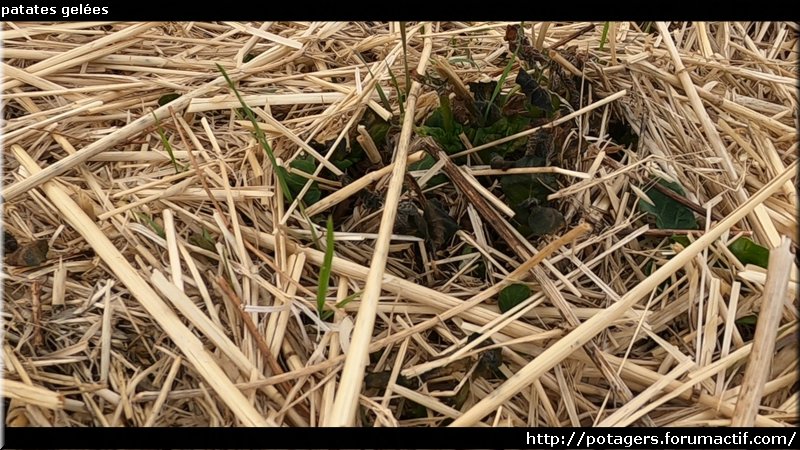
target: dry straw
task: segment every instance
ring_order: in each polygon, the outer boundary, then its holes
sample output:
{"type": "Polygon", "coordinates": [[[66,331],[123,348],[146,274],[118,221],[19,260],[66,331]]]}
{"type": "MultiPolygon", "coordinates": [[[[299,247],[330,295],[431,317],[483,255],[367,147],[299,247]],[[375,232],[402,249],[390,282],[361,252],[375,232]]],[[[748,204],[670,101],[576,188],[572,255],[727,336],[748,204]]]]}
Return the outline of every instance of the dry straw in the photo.
{"type": "Polygon", "coordinates": [[[792,426],[798,424],[797,264],[797,24],[785,22],[597,23],[525,22],[520,29],[532,46],[513,59],[509,77],[502,76],[512,55],[505,37],[512,22],[167,22],[3,23],[3,227],[22,249],[3,259],[3,373],[8,426],[598,426],[792,426]],[[445,94],[466,99],[479,81],[502,81],[501,93],[520,92],[514,76],[522,66],[563,97],[557,118],[488,142],[465,130],[459,137],[463,150],[449,154],[418,132],[445,94]],[[507,203],[503,177],[546,174],[558,180],[547,201],[564,215],[566,226],[545,237],[525,238],[514,225],[515,206],[507,203]],[[514,140],[547,135],[554,139],[548,166],[505,169],[483,158],[514,140]],[[451,240],[438,244],[395,222],[435,201],[459,225],[451,240]],[[278,163],[288,170],[295,201],[286,203],[274,168],[216,65],[224,67],[253,113],[278,163]],[[697,230],[662,228],[642,207],[669,198],[694,217],[697,230]],[[532,294],[506,313],[497,308],[501,291],[513,284],[526,284],[532,294]],[[327,268],[324,244],[326,216],[334,217],[333,258],[327,268]],[[361,161],[344,170],[341,149],[358,145],[366,151],[361,161]],[[322,318],[316,310],[321,271],[331,273],[322,318]],[[771,253],[744,255],[737,248],[746,238],[771,253]],[[555,71],[575,82],[576,95],[560,90],[555,71]],[[391,122],[384,142],[374,132],[380,120],[391,122]],[[321,200],[302,208],[298,199],[320,192],[321,200]],[[299,158],[314,162],[311,174],[297,168],[299,158]],[[660,179],[681,185],[682,194],[659,184],[660,179]],[[49,244],[46,254],[34,253],[38,240],[49,244]],[[500,354],[493,372],[483,365],[500,354]]]}

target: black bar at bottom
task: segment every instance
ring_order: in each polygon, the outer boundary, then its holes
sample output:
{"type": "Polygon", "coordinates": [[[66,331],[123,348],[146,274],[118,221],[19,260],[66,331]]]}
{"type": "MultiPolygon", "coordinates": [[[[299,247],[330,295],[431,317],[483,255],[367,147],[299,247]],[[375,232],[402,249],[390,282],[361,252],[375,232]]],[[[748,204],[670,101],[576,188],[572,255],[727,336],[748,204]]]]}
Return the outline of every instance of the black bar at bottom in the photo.
{"type": "Polygon", "coordinates": [[[797,444],[796,429],[792,428],[494,428],[302,428],[256,429],[234,428],[6,428],[3,446],[7,448],[174,448],[398,448],[437,449],[460,448],[486,448],[588,449],[601,447],[609,449],[662,448],[706,449],[711,448],[742,449],[770,449],[791,448],[797,444]]]}

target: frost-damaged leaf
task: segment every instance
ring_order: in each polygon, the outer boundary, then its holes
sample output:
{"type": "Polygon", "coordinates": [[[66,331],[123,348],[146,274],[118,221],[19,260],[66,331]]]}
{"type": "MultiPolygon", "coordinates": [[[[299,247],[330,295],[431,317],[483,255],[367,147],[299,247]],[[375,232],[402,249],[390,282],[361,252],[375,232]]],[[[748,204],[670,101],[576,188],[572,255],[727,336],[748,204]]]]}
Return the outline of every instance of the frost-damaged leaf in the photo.
{"type": "Polygon", "coordinates": [[[549,60],[545,55],[538,51],[531,45],[530,41],[525,35],[520,25],[512,24],[514,25],[508,25],[506,29],[505,40],[508,42],[510,51],[517,53],[521,59],[527,63],[531,67],[535,67],[537,63],[545,63],[549,60]]]}
{"type": "Polygon", "coordinates": [[[3,248],[6,254],[8,254],[15,251],[19,246],[17,241],[13,234],[9,233],[9,232],[4,230],[3,234],[4,236],[4,244],[3,248]]]}
{"type": "MultiPolygon", "coordinates": [[[[698,229],[698,224],[691,209],[667,196],[653,187],[644,192],[653,201],[654,205],[651,205],[640,199],[638,203],[640,210],[655,216],[656,222],[656,227],[660,229],[698,229]]],[[[658,182],[663,186],[681,195],[685,194],[680,185],[659,178],[658,182]]]]}
{"type": "Polygon", "coordinates": [[[561,212],[553,208],[537,206],[532,208],[528,216],[528,225],[533,235],[540,236],[554,233],[555,232],[565,226],[565,220],[561,212]]]}
{"type": "Polygon", "coordinates": [[[540,86],[524,69],[520,68],[519,72],[516,78],[516,83],[520,86],[523,93],[525,93],[532,109],[543,112],[545,116],[550,116],[554,113],[555,109],[552,96],[546,88],[540,86]]]}
{"type": "Polygon", "coordinates": [[[424,216],[420,214],[414,202],[410,201],[401,201],[398,204],[394,230],[395,234],[410,235],[420,237],[424,239],[428,239],[428,227],[424,216]]]}
{"type": "Polygon", "coordinates": [[[180,94],[174,93],[170,93],[172,94],[167,94],[160,97],[157,102],[159,106],[163,106],[173,101],[181,96],[180,94]]]}
{"type": "Polygon", "coordinates": [[[440,249],[451,240],[459,228],[458,224],[444,209],[436,199],[426,200],[423,213],[427,228],[428,237],[434,250],[440,249]]]}
{"type": "Polygon", "coordinates": [[[766,269],[768,265],[769,255],[769,249],[766,248],[757,244],[748,238],[744,237],[741,237],[727,247],[739,260],[743,264],[753,264],[766,269]]]}
{"type": "Polygon", "coordinates": [[[6,261],[8,265],[16,266],[35,267],[40,265],[46,261],[49,248],[48,241],[46,240],[38,240],[21,246],[13,253],[9,255],[6,261]]]}
{"type": "Polygon", "coordinates": [[[501,312],[504,313],[510,310],[517,305],[528,298],[531,294],[530,288],[526,285],[522,284],[513,284],[504,288],[500,293],[498,301],[498,305],[501,312]]]}

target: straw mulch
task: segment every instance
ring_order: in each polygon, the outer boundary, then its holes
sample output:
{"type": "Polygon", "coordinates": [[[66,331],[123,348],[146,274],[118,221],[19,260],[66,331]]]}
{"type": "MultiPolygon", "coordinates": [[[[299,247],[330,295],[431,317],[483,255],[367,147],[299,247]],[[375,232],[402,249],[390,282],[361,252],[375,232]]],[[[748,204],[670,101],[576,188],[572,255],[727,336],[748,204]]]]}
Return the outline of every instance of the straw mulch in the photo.
{"type": "Polygon", "coordinates": [[[529,43],[512,61],[507,23],[407,23],[404,46],[400,23],[81,23],[5,23],[3,29],[3,227],[7,234],[3,273],[3,371],[7,425],[106,426],[442,426],[451,425],[522,426],[785,426],[798,424],[796,263],[797,25],[789,23],[611,23],[603,43],[604,23],[524,23],[522,30],[529,43]],[[552,80],[575,80],[554,121],[539,121],[519,131],[522,140],[551,139],[555,156],[545,168],[499,168],[469,152],[449,156],[415,130],[440,106],[440,94],[455,100],[470,83],[502,80],[502,95],[520,89],[514,80],[521,64],[552,80]],[[512,223],[515,211],[503,192],[504,175],[549,172],[557,182],[546,200],[564,219],[556,231],[524,237],[512,223]],[[217,65],[226,70],[252,111],[279,163],[320,201],[302,208],[285,200],[273,166],[217,65]],[[659,179],[681,185],[682,193],[670,191],[697,224],[696,231],[663,229],[644,211],[659,179]],[[452,219],[458,229],[441,242],[394,221],[420,218],[426,198],[452,219]],[[328,215],[333,214],[333,257],[323,319],[317,311],[328,215]],[[728,245],[742,237],[771,250],[768,270],[735,256],[728,245]],[[357,141],[369,151],[366,165],[344,171],[331,162],[338,144],[351,149],[357,141]],[[531,295],[508,313],[498,310],[498,294],[511,283],[528,285],[531,295]],[[370,143],[367,119],[391,122],[385,141],[370,143]],[[434,167],[411,166],[431,153],[434,167]],[[311,162],[314,173],[304,173],[294,161],[311,162]],[[181,95],[162,107],[168,93],[181,95]]]}

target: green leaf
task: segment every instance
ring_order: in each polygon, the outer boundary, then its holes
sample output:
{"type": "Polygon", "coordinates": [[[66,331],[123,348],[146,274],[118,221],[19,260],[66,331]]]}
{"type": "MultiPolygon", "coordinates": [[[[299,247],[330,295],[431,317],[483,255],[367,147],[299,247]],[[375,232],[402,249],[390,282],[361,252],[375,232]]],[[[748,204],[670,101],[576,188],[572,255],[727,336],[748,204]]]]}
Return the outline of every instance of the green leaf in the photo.
{"type": "Polygon", "coordinates": [[[605,22],[603,28],[599,45],[599,49],[601,52],[604,48],[604,46],[608,39],[608,33],[610,26],[610,22],[605,22]]]}
{"type": "Polygon", "coordinates": [[[175,93],[170,93],[172,94],[167,94],[162,96],[158,99],[157,103],[159,106],[163,106],[167,104],[180,97],[182,95],[175,93]]]}
{"type": "MultiPolygon", "coordinates": [[[[644,192],[653,201],[654,205],[640,199],[638,203],[640,210],[655,216],[656,222],[656,227],[660,229],[698,229],[698,225],[692,210],[686,206],[665,195],[653,187],[644,192]]],[[[684,192],[680,185],[660,179],[659,184],[683,196],[684,192]]]]}
{"type": "Polygon", "coordinates": [[[165,232],[162,226],[157,222],[153,218],[147,214],[140,212],[135,212],[140,221],[144,222],[152,229],[156,232],[158,236],[165,240],[166,237],[165,232]]]}
{"type": "MultiPolygon", "coordinates": [[[[292,198],[297,197],[304,186],[308,179],[296,173],[289,173],[284,167],[277,167],[277,170],[284,172],[285,179],[290,191],[292,198]]],[[[302,171],[312,175],[316,167],[315,160],[309,154],[304,158],[297,158],[290,163],[291,168],[302,171]]],[[[316,181],[314,181],[302,199],[308,206],[318,202],[321,196],[321,192],[316,181]]]]}
{"type": "Polygon", "coordinates": [[[509,61],[504,69],[502,74],[494,89],[490,99],[485,109],[484,116],[485,121],[489,119],[492,106],[496,107],[494,104],[495,100],[499,94],[506,79],[516,59],[516,53],[513,53],[509,61]]]}
{"type": "Polygon", "coordinates": [[[419,135],[432,137],[442,148],[448,154],[456,153],[464,149],[463,144],[458,136],[462,133],[463,129],[462,125],[454,121],[448,104],[443,105],[436,109],[425,122],[425,125],[419,126],[416,130],[419,135]]]}
{"type": "Polygon", "coordinates": [[[521,284],[513,284],[506,287],[500,292],[498,304],[500,311],[504,313],[510,310],[523,301],[530,297],[531,293],[530,289],[527,285],[521,284]]]}
{"type": "MultiPolygon", "coordinates": [[[[547,203],[547,196],[555,190],[556,182],[555,176],[551,174],[543,173],[541,174],[523,174],[505,175],[500,178],[501,186],[505,195],[506,203],[518,212],[524,211],[527,212],[531,203],[538,205],[543,205],[547,203]]],[[[522,157],[514,163],[513,167],[517,168],[528,167],[539,167],[544,166],[544,159],[528,155],[522,157]]]]}
{"type": "Polygon", "coordinates": [[[189,238],[190,242],[208,251],[216,253],[216,241],[206,228],[202,228],[202,233],[192,233],[189,238]]]}
{"type": "Polygon", "coordinates": [[[160,124],[158,117],[152,112],[154,119],[155,117],[156,128],[163,146],[167,152],[175,169],[176,174],[182,171],[184,168],[182,165],[178,164],[176,160],[171,146],[163,128],[160,124]]]}
{"type": "MultiPolygon", "coordinates": [[[[529,128],[532,118],[521,115],[517,115],[510,117],[501,117],[489,126],[480,128],[468,128],[465,132],[471,143],[475,146],[479,146],[512,135],[529,128]]],[[[527,142],[527,137],[522,137],[494,147],[490,150],[502,155],[506,155],[525,146],[527,142]]],[[[484,153],[480,155],[485,160],[489,160],[489,155],[484,153]]]]}
{"type": "Polygon", "coordinates": [[[671,241],[678,243],[679,243],[684,247],[688,247],[691,243],[687,237],[683,235],[674,235],[670,237],[671,241]]]}
{"type": "Polygon", "coordinates": [[[735,320],[736,325],[750,325],[755,326],[757,322],[757,316],[755,315],[748,315],[750,316],[745,316],[735,320]]]}
{"type": "Polygon", "coordinates": [[[757,244],[748,238],[744,237],[741,237],[727,247],[739,260],[743,264],[753,264],[766,269],[768,267],[769,253],[769,249],[766,248],[757,244]]]}
{"type": "Polygon", "coordinates": [[[317,308],[320,315],[324,312],[325,300],[329,287],[329,281],[332,268],[332,262],[334,247],[334,233],[333,220],[332,216],[329,216],[326,225],[326,245],[323,264],[320,269],[319,284],[317,292],[317,308]]]}

